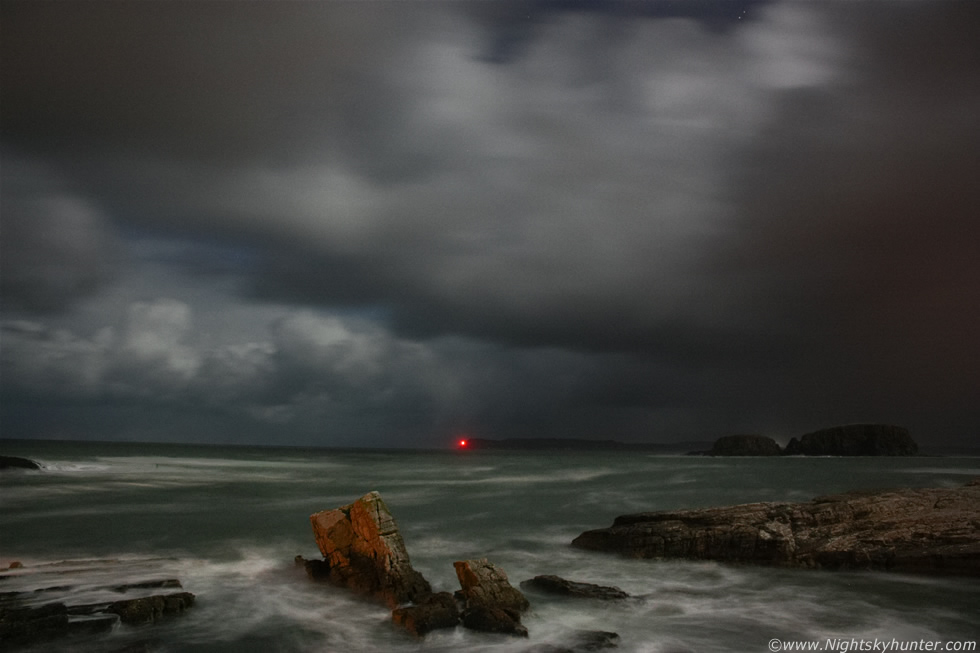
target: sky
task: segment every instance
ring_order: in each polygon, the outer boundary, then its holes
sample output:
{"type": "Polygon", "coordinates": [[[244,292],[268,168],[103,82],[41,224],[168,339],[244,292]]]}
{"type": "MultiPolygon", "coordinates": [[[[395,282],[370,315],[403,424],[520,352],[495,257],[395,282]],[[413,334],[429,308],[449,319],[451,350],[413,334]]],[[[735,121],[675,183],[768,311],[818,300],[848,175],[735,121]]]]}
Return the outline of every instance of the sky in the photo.
{"type": "Polygon", "coordinates": [[[763,433],[780,441],[838,423],[879,422],[903,425],[925,447],[976,444],[980,430],[980,7],[974,0],[313,0],[0,1],[0,437],[338,446],[440,447],[459,437],[570,437],[642,442],[708,440],[734,433],[763,433]]]}

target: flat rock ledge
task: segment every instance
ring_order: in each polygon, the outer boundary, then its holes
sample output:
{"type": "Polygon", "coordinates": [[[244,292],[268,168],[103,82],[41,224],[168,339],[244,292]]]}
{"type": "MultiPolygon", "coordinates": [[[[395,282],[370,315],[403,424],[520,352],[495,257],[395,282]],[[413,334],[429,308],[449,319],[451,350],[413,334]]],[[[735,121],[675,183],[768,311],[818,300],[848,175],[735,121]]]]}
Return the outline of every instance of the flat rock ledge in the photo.
{"type": "Polygon", "coordinates": [[[391,608],[421,599],[432,593],[431,587],[424,577],[412,567],[405,546],[394,519],[378,492],[372,491],[346,506],[313,514],[310,518],[315,538],[324,560],[306,565],[311,576],[380,600],[391,608]]]}
{"type": "Polygon", "coordinates": [[[520,583],[521,589],[559,596],[601,600],[620,600],[630,598],[629,594],[616,587],[600,585],[570,580],[554,575],[540,575],[520,583]]]}
{"type": "Polygon", "coordinates": [[[69,651],[73,646],[96,647],[99,637],[115,629],[117,625],[144,626],[181,614],[194,605],[196,595],[185,591],[150,593],[156,590],[183,590],[180,580],[173,578],[155,578],[144,580],[134,580],[121,575],[143,572],[138,561],[131,566],[112,560],[67,561],[29,566],[16,562],[0,573],[3,589],[0,593],[0,650],[14,650],[48,645],[69,651]],[[124,582],[105,583],[105,571],[116,569],[124,582]],[[127,594],[129,598],[119,598],[119,594],[127,594]]]}
{"type": "Polygon", "coordinates": [[[897,572],[980,576],[980,478],[963,487],[861,491],[821,497],[806,503],[756,503],[714,508],[632,514],[617,517],[611,527],[584,532],[572,542],[572,547],[651,559],[678,558],[808,568],[885,570],[897,572]]]}

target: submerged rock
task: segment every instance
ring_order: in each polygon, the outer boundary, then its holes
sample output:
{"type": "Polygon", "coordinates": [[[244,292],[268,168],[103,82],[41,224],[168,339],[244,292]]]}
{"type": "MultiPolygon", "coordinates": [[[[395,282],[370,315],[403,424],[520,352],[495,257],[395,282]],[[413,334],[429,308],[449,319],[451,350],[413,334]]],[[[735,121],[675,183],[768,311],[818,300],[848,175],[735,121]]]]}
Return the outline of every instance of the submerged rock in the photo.
{"type": "Polygon", "coordinates": [[[834,456],[913,456],[918,454],[918,447],[907,429],[898,426],[879,424],[853,424],[825,429],[804,435],[801,439],[792,438],[784,451],[785,455],[834,456]]]}
{"type": "Polygon", "coordinates": [[[553,575],[540,575],[519,584],[522,589],[535,591],[562,596],[603,600],[619,600],[629,598],[629,594],[616,587],[605,586],[569,580],[553,575]]]}
{"type": "Polygon", "coordinates": [[[39,470],[43,467],[38,463],[30,459],[13,456],[4,456],[0,455],[0,470],[5,469],[22,469],[39,470]]]}
{"type": "Polygon", "coordinates": [[[419,600],[431,593],[431,587],[424,577],[412,567],[405,546],[394,519],[378,492],[370,492],[351,504],[343,507],[314,514],[310,518],[317,544],[325,559],[326,568],[306,565],[311,576],[326,576],[332,583],[381,600],[392,608],[404,603],[419,600]]]}
{"type": "Polygon", "coordinates": [[[707,454],[711,456],[778,456],[782,454],[780,446],[770,437],[759,435],[732,435],[719,438],[707,454]]]}
{"type": "Polygon", "coordinates": [[[510,611],[498,607],[483,605],[475,605],[465,609],[462,615],[462,624],[469,629],[484,632],[512,635],[520,637],[529,637],[526,627],[521,624],[519,616],[510,611]]]}
{"type": "Polygon", "coordinates": [[[876,492],[857,492],[821,497],[807,503],[757,503],[713,508],[632,514],[617,517],[611,527],[584,532],[571,543],[577,548],[613,552],[636,558],[679,558],[831,569],[873,569],[936,574],[980,575],[980,485],[975,482],[959,488],[906,489],[876,492]]]}
{"type": "Polygon", "coordinates": [[[63,603],[53,603],[36,607],[22,607],[0,608],[0,643],[11,646],[32,644],[58,638],[68,634],[69,624],[69,618],[67,606],[63,603]]]}
{"type": "Polygon", "coordinates": [[[105,611],[119,616],[123,623],[136,625],[154,622],[168,615],[179,614],[193,605],[195,598],[194,594],[187,592],[182,592],[165,595],[157,595],[113,602],[105,611]]]}
{"type": "Polygon", "coordinates": [[[392,619],[395,624],[404,628],[413,634],[420,637],[433,630],[445,628],[452,628],[460,623],[460,612],[455,598],[448,592],[433,593],[414,605],[396,609],[392,613],[392,619]]]}
{"type": "Polygon", "coordinates": [[[523,653],[586,653],[605,649],[618,647],[620,637],[616,632],[579,630],[575,631],[555,642],[539,644],[523,650],[523,653]]]}
{"type": "Polygon", "coordinates": [[[520,591],[510,585],[507,575],[502,569],[483,558],[479,559],[453,562],[462,589],[456,594],[463,604],[462,622],[465,627],[479,631],[509,634],[528,637],[527,629],[520,623],[521,613],[529,609],[529,602],[520,591]]]}

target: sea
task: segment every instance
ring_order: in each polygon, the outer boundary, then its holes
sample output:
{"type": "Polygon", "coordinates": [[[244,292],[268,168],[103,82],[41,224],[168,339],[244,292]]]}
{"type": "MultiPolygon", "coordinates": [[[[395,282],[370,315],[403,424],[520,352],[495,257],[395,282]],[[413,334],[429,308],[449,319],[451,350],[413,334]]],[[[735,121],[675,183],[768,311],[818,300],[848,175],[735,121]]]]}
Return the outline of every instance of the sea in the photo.
{"type": "Polygon", "coordinates": [[[37,651],[107,651],[150,642],[150,650],[165,652],[520,652],[537,645],[560,643],[581,629],[618,633],[618,651],[653,653],[765,652],[773,641],[976,641],[980,632],[980,584],[969,578],[736,566],[712,562],[638,560],[572,548],[569,542],[583,531],[608,526],[617,515],[635,512],[714,506],[757,501],[805,501],[819,495],[857,489],[962,485],[980,475],[980,457],[856,458],[717,458],[618,451],[350,450],[0,440],[0,454],[29,457],[44,464],[43,471],[9,470],[0,473],[0,567],[19,561],[25,568],[1,573],[0,591],[22,591],[32,582],[40,603],[68,586],[77,592],[135,579],[177,578],[197,601],[185,614],[143,627],[119,626],[96,642],[50,642],[37,651]],[[413,564],[440,592],[458,589],[453,566],[455,560],[486,558],[505,571],[513,585],[542,574],[621,588],[633,598],[609,602],[556,597],[527,592],[532,607],[524,617],[529,639],[454,629],[437,631],[420,640],[391,625],[390,611],[339,588],[309,580],[293,558],[319,558],[308,518],[312,513],[345,505],[372,490],[379,491],[396,519],[413,564]]]}

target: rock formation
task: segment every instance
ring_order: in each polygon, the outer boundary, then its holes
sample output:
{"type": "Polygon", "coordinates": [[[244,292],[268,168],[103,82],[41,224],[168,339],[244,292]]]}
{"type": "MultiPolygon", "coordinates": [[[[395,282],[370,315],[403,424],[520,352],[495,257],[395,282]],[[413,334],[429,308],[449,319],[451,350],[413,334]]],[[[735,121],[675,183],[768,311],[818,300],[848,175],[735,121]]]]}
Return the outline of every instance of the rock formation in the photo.
{"type": "Polygon", "coordinates": [[[418,600],[431,593],[431,587],[421,574],[412,568],[405,546],[394,519],[378,492],[370,492],[350,505],[317,513],[310,517],[316,541],[328,567],[318,569],[317,573],[328,578],[332,583],[381,600],[392,608],[404,603],[418,600]]]}
{"type": "Polygon", "coordinates": [[[512,634],[527,637],[527,629],[520,624],[521,613],[528,609],[529,603],[522,593],[511,585],[504,571],[484,558],[480,559],[453,562],[462,589],[457,594],[457,598],[463,603],[462,622],[465,627],[480,631],[512,634]]]}
{"type": "MultiPolygon", "coordinates": [[[[180,581],[174,578],[119,577],[118,582],[103,585],[92,581],[103,580],[106,568],[113,569],[118,561],[102,560],[85,560],[27,566],[19,563],[0,573],[4,591],[0,593],[0,650],[7,647],[36,646],[67,638],[89,650],[92,638],[110,631],[120,624],[142,625],[154,622],[163,617],[182,613],[194,603],[195,595],[188,592],[148,595],[147,591],[169,588],[182,589],[180,581]],[[71,575],[71,582],[59,581],[59,574],[66,571],[71,575]],[[132,598],[119,599],[121,593],[132,598]]],[[[128,571],[120,567],[119,573],[124,575],[128,571]]]]}
{"type": "Polygon", "coordinates": [[[629,598],[629,594],[616,587],[605,586],[568,580],[554,575],[540,575],[519,584],[522,589],[562,596],[603,600],[616,600],[629,598]]]}
{"type": "Polygon", "coordinates": [[[770,437],[759,435],[732,435],[719,438],[707,454],[711,456],[779,456],[782,452],[780,446],[770,437]]]}
{"type": "Polygon", "coordinates": [[[194,594],[187,592],[181,592],[165,595],[159,595],[113,602],[105,611],[119,616],[122,623],[137,625],[152,623],[168,615],[180,614],[193,605],[195,598],[194,594]]]}
{"type": "Polygon", "coordinates": [[[959,488],[906,489],[876,492],[862,491],[822,497],[807,503],[757,503],[713,508],[633,514],[617,517],[611,527],[584,532],[571,543],[578,548],[612,552],[636,558],[679,558],[831,569],[873,569],[936,574],[980,575],[980,480],[959,488]]]}
{"type": "Polygon", "coordinates": [[[801,439],[792,438],[783,452],[787,455],[838,456],[908,456],[917,455],[919,448],[906,429],[898,426],[879,424],[853,424],[825,429],[804,435],[801,439]]]}

